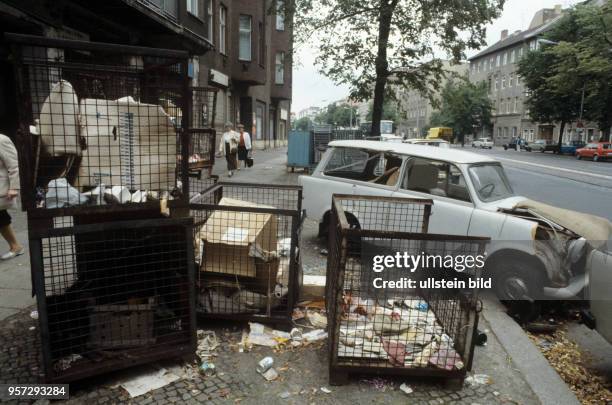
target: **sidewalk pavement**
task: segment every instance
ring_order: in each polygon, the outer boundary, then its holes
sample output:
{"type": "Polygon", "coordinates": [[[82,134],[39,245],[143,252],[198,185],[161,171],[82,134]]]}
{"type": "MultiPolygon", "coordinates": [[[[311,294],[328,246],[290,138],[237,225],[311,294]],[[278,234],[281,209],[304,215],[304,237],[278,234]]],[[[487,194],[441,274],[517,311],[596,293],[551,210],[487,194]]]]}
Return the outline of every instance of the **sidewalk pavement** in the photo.
{"type": "MultiPolygon", "coordinates": [[[[250,352],[239,353],[237,347],[245,324],[218,322],[198,326],[203,329],[214,330],[222,342],[214,361],[218,372],[215,377],[186,376],[171,384],[131,400],[125,391],[115,385],[116,379],[122,372],[94,378],[71,386],[71,404],[90,403],[138,403],[142,404],[178,402],[185,403],[208,403],[351,404],[374,403],[397,404],[496,404],[508,403],[531,404],[577,404],[575,398],[519,328],[500,308],[486,301],[480,328],[488,333],[488,345],[475,348],[474,368],[472,373],[488,375],[488,384],[464,385],[463,389],[455,390],[430,380],[381,378],[366,376],[351,379],[349,385],[331,388],[328,384],[327,346],[323,344],[290,350],[273,352],[270,348],[256,347],[250,352]],[[273,382],[266,382],[255,370],[255,364],[266,355],[273,355],[280,378],[273,382]],[[407,396],[397,388],[404,381],[415,390],[407,396]],[[320,387],[328,387],[333,392],[325,394],[320,387]]],[[[40,338],[37,322],[29,316],[35,302],[30,296],[30,276],[28,254],[0,265],[0,383],[36,383],[41,374],[40,357],[40,338]]],[[[296,184],[299,173],[288,173],[286,166],[286,148],[254,152],[255,167],[239,171],[230,179],[225,173],[224,161],[219,159],[213,171],[223,181],[275,184],[296,184]]],[[[320,253],[321,245],[316,236],[316,222],[310,221],[305,224],[302,239],[304,274],[325,275],[327,261],[320,253]]],[[[15,226],[20,240],[25,241],[27,237],[24,214],[15,213],[15,226]]],[[[179,370],[188,368],[180,362],[172,364],[179,370]]]]}

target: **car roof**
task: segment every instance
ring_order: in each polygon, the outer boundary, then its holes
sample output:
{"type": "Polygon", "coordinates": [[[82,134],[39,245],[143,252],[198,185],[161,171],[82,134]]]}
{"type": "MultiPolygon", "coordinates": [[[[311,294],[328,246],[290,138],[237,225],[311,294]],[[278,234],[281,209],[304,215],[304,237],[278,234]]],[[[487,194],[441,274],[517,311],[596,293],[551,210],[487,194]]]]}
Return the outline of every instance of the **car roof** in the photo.
{"type": "Polygon", "coordinates": [[[440,160],[458,163],[483,163],[492,162],[499,163],[496,159],[483,155],[464,151],[453,148],[440,148],[433,146],[404,143],[358,140],[339,140],[330,142],[328,146],[337,147],[342,147],[366,149],[382,152],[391,152],[400,154],[404,154],[436,160],[440,160]]]}

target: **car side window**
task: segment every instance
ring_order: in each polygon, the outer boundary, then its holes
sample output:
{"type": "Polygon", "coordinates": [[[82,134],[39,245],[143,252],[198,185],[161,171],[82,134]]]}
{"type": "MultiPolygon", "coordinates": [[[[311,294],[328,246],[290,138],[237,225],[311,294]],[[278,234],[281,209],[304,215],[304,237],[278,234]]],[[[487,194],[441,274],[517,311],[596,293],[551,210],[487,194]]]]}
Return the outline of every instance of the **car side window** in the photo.
{"type": "Polygon", "coordinates": [[[399,177],[403,160],[401,156],[390,153],[382,154],[372,174],[376,176],[369,180],[370,183],[380,184],[388,186],[394,186],[397,184],[399,177]]]}
{"type": "Polygon", "coordinates": [[[454,164],[422,158],[411,158],[407,163],[406,170],[402,179],[401,185],[401,189],[416,191],[438,196],[450,198],[462,201],[471,202],[471,200],[465,179],[460,170],[454,164]]]}
{"type": "Polygon", "coordinates": [[[365,151],[359,149],[349,148],[334,148],[331,153],[332,153],[325,167],[324,172],[325,174],[339,177],[344,177],[343,174],[352,176],[358,174],[362,174],[364,171],[368,162],[369,154],[365,151]]]}

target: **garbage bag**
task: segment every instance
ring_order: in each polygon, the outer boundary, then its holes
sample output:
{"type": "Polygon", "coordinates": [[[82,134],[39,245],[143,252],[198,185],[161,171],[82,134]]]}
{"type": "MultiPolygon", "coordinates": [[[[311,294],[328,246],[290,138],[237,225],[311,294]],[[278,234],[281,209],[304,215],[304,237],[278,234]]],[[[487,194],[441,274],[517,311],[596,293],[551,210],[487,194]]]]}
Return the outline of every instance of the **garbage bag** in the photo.
{"type": "Polygon", "coordinates": [[[48,185],[48,190],[45,197],[45,204],[47,208],[60,208],[68,206],[80,205],[85,203],[89,200],[85,195],[81,194],[78,190],[69,184],[66,178],[60,178],[49,181],[48,185]]]}

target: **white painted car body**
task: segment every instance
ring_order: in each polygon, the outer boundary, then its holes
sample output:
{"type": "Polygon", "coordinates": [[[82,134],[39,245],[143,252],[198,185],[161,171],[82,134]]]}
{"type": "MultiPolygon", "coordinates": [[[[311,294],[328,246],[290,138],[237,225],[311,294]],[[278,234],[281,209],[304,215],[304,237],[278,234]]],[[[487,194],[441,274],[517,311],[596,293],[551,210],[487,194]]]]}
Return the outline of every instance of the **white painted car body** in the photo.
{"type": "Polygon", "coordinates": [[[418,145],[422,145],[433,146],[443,148],[450,148],[450,144],[448,141],[440,139],[431,139],[415,138],[413,139],[407,139],[403,141],[405,143],[418,145]]]}
{"type": "Polygon", "coordinates": [[[479,138],[472,143],[472,147],[479,148],[485,148],[492,149],[494,145],[490,138],[479,138]]]}
{"type": "MultiPolygon", "coordinates": [[[[501,163],[488,156],[452,149],[447,149],[422,145],[387,143],[368,141],[334,141],[329,144],[330,147],[311,176],[300,176],[300,183],[303,187],[304,208],[307,216],[324,223],[330,210],[332,194],[388,196],[432,199],[434,203],[432,209],[429,225],[429,233],[486,237],[497,242],[492,244],[487,253],[490,258],[498,251],[517,251],[533,257],[537,256],[538,245],[535,241],[539,223],[526,215],[514,215],[500,211],[511,210],[526,198],[514,195],[492,202],[481,201],[468,170],[471,166],[494,165],[501,167],[501,163]],[[326,175],[323,170],[335,148],[350,148],[363,150],[369,153],[390,153],[403,158],[399,179],[403,178],[408,158],[423,158],[451,164],[461,171],[469,192],[470,202],[422,192],[402,189],[399,181],[393,186],[326,175]]],[[[577,283],[580,291],[584,285],[586,279],[575,280],[567,278],[559,283],[559,262],[543,263],[550,284],[548,289],[551,294],[570,294],[565,291],[555,291],[568,287],[569,282],[577,283]]]]}

